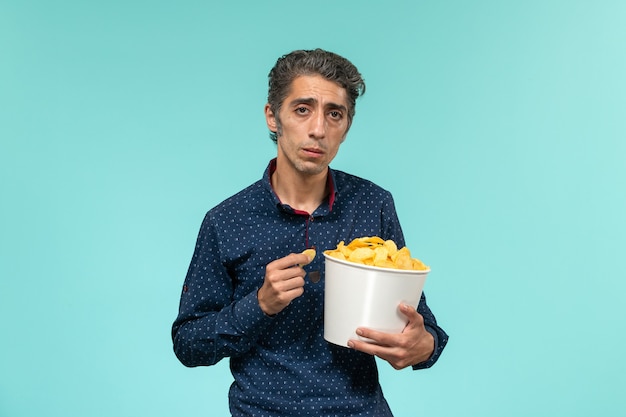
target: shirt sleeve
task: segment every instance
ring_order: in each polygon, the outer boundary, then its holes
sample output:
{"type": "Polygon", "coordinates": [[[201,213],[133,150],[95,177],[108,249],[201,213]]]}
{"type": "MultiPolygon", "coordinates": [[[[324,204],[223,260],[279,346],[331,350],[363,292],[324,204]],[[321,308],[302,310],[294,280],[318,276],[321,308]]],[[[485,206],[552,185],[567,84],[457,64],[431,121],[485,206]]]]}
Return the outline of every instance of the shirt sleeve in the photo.
{"type": "Polygon", "coordinates": [[[418,313],[421,314],[424,319],[424,323],[426,330],[430,332],[434,339],[434,344],[435,344],[433,353],[429,359],[413,366],[414,370],[424,369],[429,368],[434,365],[439,358],[448,341],[448,336],[444,330],[438,326],[436,319],[427,304],[425,295],[423,292],[417,308],[418,313]]]}
{"type": "Polygon", "coordinates": [[[237,300],[233,299],[234,290],[233,281],[221,259],[216,230],[211,221],[209,213],[207,213],[200,229],[193,256],[183,286],[178,315],[172,326],[172,336],[174,352],[178,358],[184,365],[189,367],[215,364],[225,357],[237,356],[249,351],[259,337],[273,319],[263,313],[258,303],[257,290],[237,300]]]}
{"type": "MultiPolygon", "coordinates": [[[[416,310],[423,316],[426,330],[430,332],[434,338],[435,348],[432,355],[428,360],[413,366],[415,370],[428,368],[434,365],[440,356],[448,341],[448,336],[444,330],[438,326],[436,319],[434,315],[427,304],[426,298],[424,293],[422,293],[420,301],[416,310]]],[[[406,245],[403,233],[397,214],[394,201],[391,194],[387,194],[383,201],[384,201],[382,213],[383,217],[383,227],[385,239],[391,239],[395,241],[399,247],[406,245]]]]}

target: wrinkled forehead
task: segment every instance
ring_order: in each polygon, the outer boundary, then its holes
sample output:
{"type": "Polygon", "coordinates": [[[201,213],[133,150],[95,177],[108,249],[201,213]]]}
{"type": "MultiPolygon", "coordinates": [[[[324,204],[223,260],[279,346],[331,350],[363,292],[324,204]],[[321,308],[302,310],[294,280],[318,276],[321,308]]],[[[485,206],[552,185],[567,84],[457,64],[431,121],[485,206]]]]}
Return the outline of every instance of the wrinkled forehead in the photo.
{"type": "Polygon", "coordinates": [[[313,105],[322,105],[326,107],[330,107],[347,109],[349,106],[349,102],[347,90],[339,84],[334,81],[329,80],[317,74],[311,75],[301,75],[294,78],[290,84],[286,96],[283,101],[283,105],[289,105],[292,103],[299,103],[313,105]]]}

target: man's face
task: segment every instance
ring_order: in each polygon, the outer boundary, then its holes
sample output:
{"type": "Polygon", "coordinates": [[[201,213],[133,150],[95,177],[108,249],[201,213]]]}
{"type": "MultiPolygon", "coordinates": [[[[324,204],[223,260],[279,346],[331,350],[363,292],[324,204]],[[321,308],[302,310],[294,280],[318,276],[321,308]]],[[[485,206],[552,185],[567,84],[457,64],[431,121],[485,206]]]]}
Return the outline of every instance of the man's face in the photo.
{"type": "Polygon", "coordinates": [[[299,174],[312,175],[324,172],[335,156],[348,131],[350,124],[348,117],[348,102],[346,90],[334,82],[329,81],[318,75],[300,76],[293,80],[289,94],[285,99],[279,112],[278,121],[267,105],[265,109],[267,125],[270,130],[278,133],[278,164],[287,164],[299,174]]]}

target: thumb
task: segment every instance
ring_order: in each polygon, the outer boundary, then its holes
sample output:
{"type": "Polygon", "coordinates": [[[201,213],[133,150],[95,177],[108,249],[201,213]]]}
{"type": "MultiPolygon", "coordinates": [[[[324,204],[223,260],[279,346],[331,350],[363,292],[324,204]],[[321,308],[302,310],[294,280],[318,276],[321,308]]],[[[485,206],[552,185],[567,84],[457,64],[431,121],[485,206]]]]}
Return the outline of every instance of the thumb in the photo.
{"type": "Polygon", "coordinates": [[[402,314],[406,316],[408,320],[407,326],[415,325],[415,324],[420,322],[421,316],[416,310],[415,308],[405,303],[401,303],[399,307],[402,314]]]}

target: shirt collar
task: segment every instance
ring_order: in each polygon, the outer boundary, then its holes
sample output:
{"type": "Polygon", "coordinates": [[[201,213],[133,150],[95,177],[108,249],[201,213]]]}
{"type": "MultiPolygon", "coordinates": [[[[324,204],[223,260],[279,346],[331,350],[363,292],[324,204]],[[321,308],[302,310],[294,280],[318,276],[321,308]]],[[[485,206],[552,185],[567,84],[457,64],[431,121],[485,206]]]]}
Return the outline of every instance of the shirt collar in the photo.
{"type": "MultiPolygon", "coordinates": [[[[276,205],[284,206],[275,192],[271,184],[271,175],[275,172],[276,168],[276,163],[277,159],[273,158],[269,163],[267,167],[263,176],[265,186],[270,190],[275,201],[276,205]]],[[[332,209],[336,196],[335,178],[334,171],[330,168],[328,168],[327,182],[327,186],[330,191],[328,198],[328,207],[329,213],[332,209]]]]}

